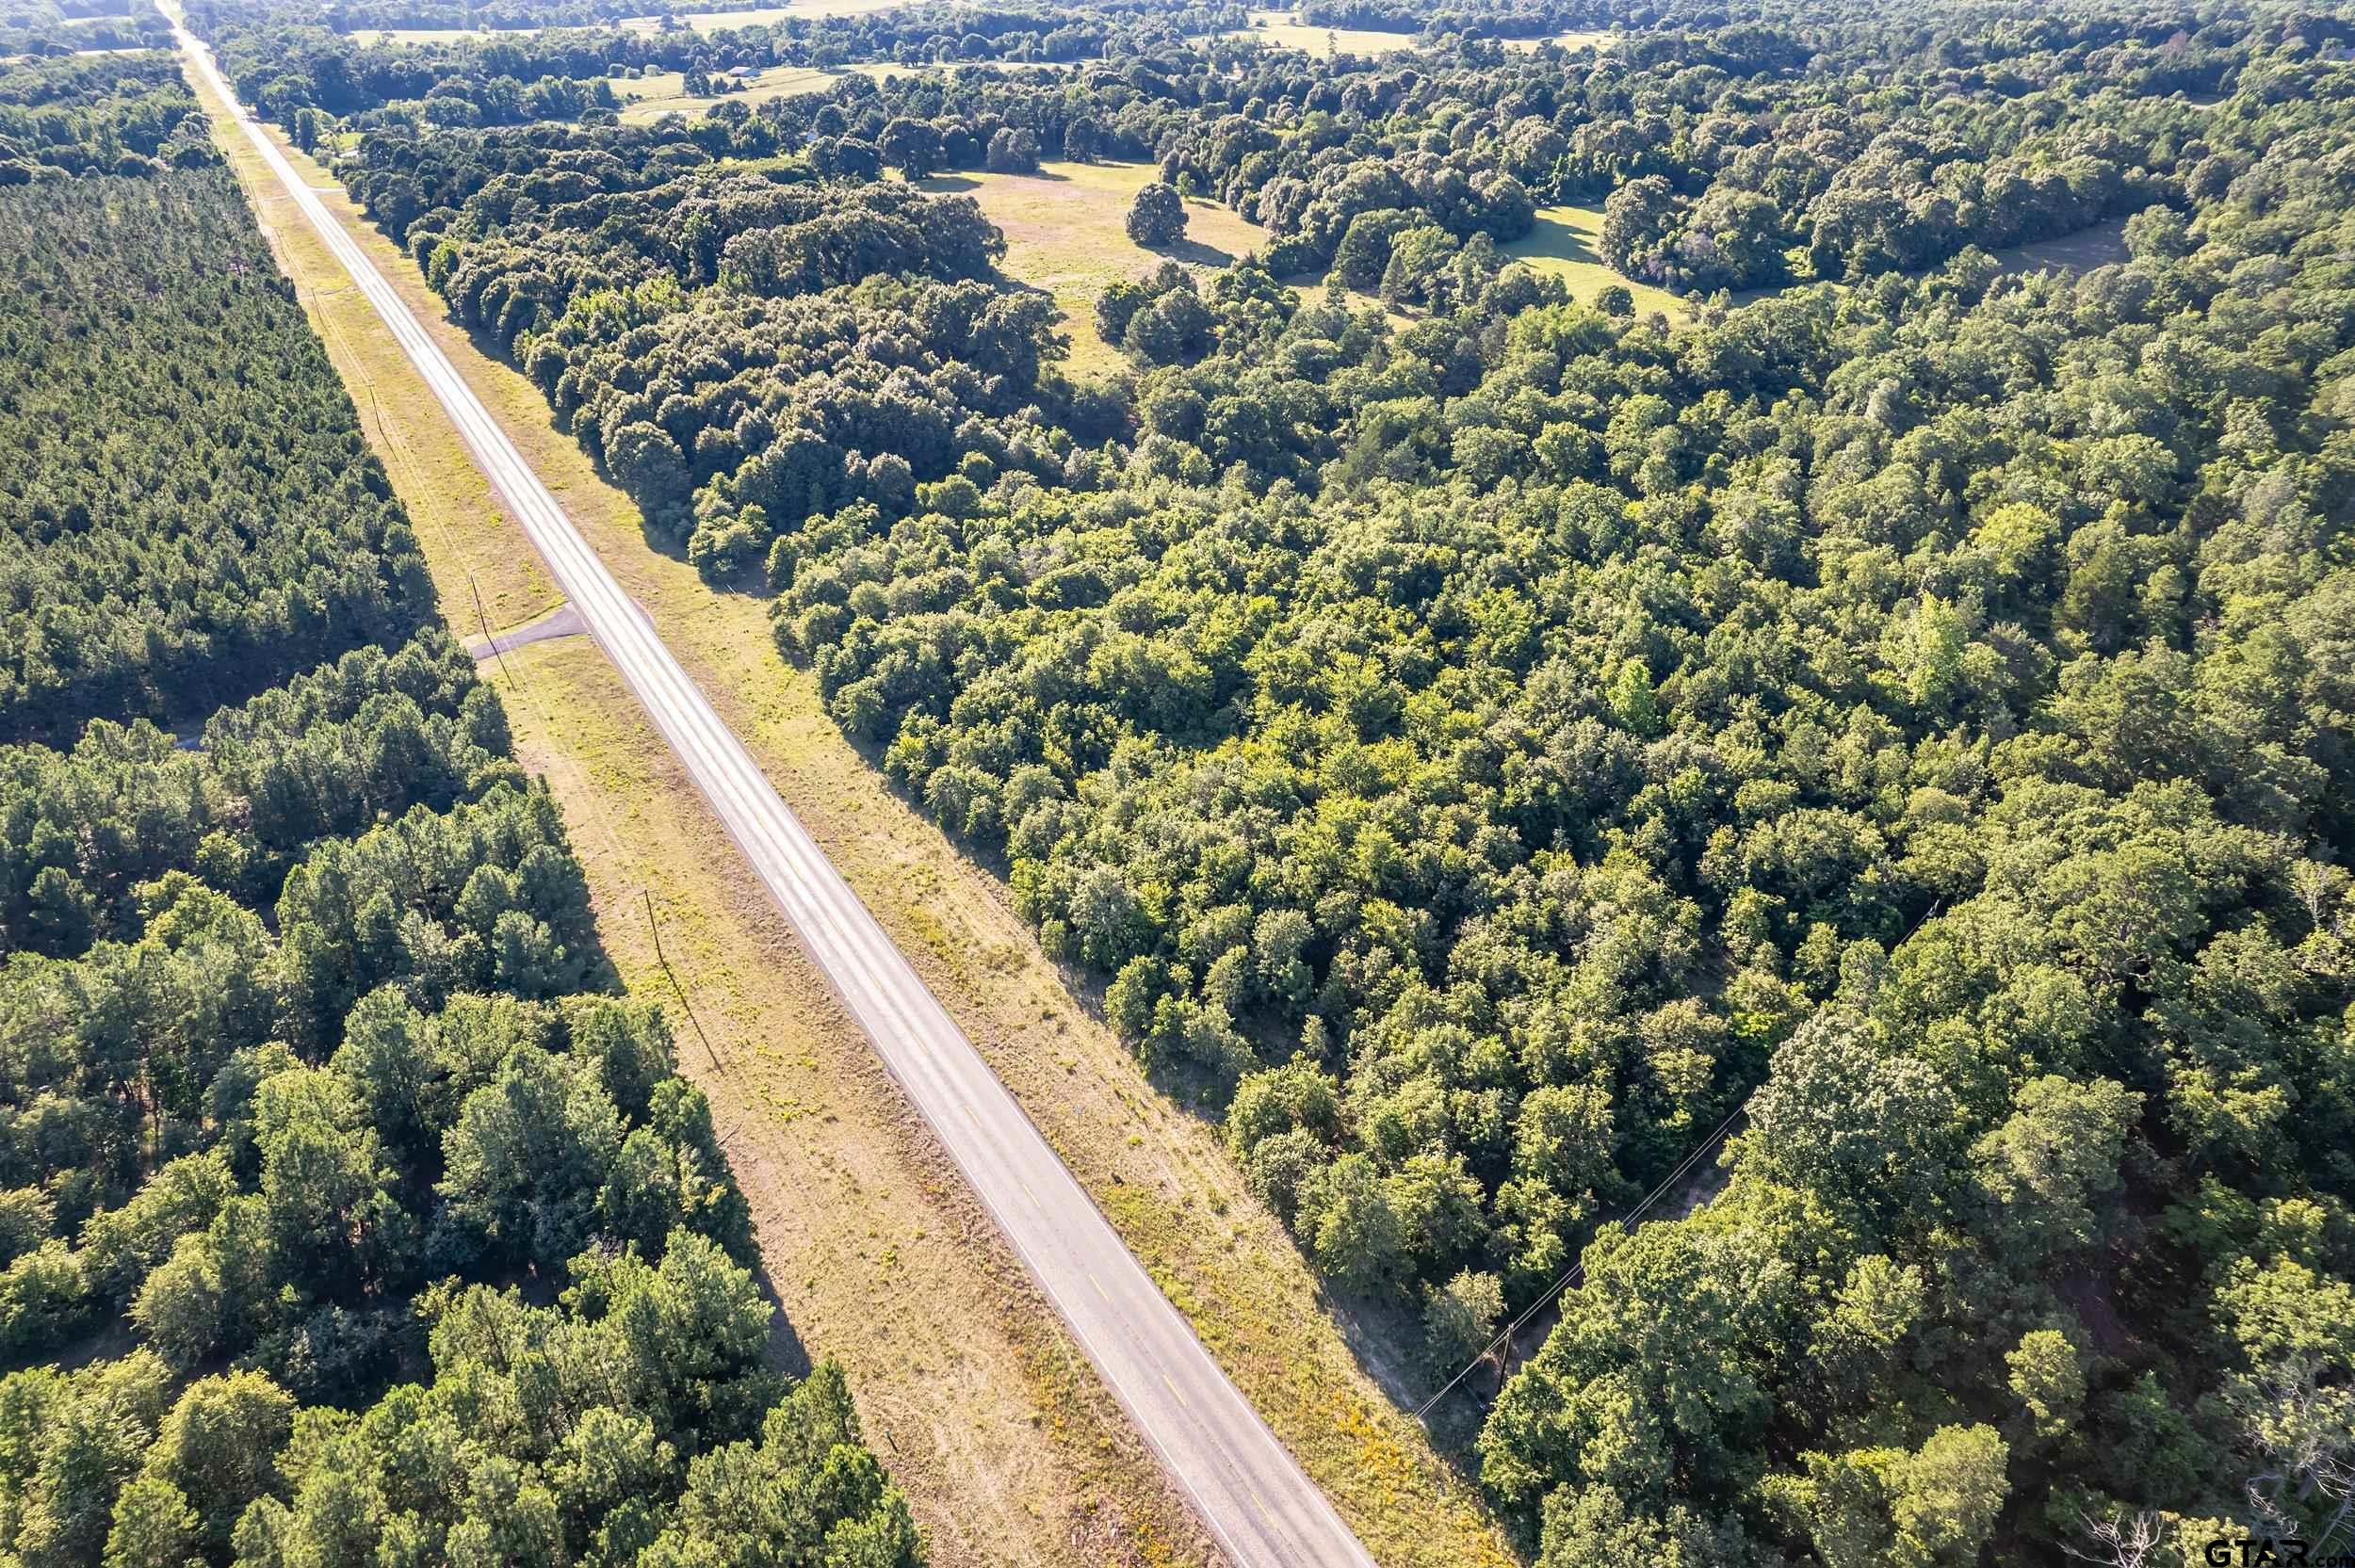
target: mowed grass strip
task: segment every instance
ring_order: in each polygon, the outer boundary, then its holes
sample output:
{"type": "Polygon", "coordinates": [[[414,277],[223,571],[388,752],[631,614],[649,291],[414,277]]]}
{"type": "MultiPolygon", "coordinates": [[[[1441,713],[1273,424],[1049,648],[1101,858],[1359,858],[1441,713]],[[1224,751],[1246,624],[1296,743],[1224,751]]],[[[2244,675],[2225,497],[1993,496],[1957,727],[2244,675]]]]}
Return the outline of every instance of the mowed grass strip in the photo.
{"type": "Polygon", "coordinates": [[[793,19],[812,20],[867,14],[908,4],[910,0],[805,0],[799,4],[725,11],[684,13],[678,19],[693,29],[707,34],[733,28],[772,24],[793,19]]]}
{"type": "Polygon", "coordinates": [[[448,43],[469,39],[492,40],[502,36],[519,38],[537,33],[538,28],[497,30],[483,28],[424,28],[420,29],[378,28],[353,30],[349,36],[360,45],[366,46],[388,43],[399,45],[425,45],[448,43]]]}
{"type": "MultiPolygon", "coordinates": [[[[818,840],[1226,1369],[1386,1568],[1504,1568],[1515,1560],[1502,1530],[1475,1493],[1367,1373],[1351,1346],[1391,1343],[1393,1325],[1363,1322],[1330,1305],[1281,1225],[1250,1197],[1214,1126],[1166,1098],[1042,954],[994,877],[966,859],[860,757],[824,711],[810,673],[777,658],[761,598],[710,590],[678,552],[654,545],[628,497],[606,482],[569,436],[555,428],[541,393],[517,370],[483,355],[465,331],[447,319],[417,267],[338,193],[326,200],[472,384],[818,840]]],[[[1131,1479],[1098,1506],[1129,1511],[1121,1554],[1080,1550],[1087,1561],[1186,1561],[1192,1519],[1163,1525],[1161,1477],[1121,1471],[1131,1479]]],[[[867,1281],[844,1270],[833,1285],[876,1311],[867,1281]]],[[[1124,1424],[1114,1435],[1080,1438],[1117,1457],[1133,1435],[1124,1424]]],[[[693,854],[733,860],[723,840],[694,838],[693,854]]],[[[1098,1398],[1102,1385],[1087,1374],[1070,1398],[1098,1398]]],[[[757,954],[737,956],[739,969],[771,963],[757,954]]],[[[819,1290],[836,1276],[815,1259],[819,1290]]],[[[941,1332],[965,1334],[968,1311],[941,1332]]],[[[1086,1409],[1075,1406],[1055,1418],[1081,1421],[1086,1409]]]]}
{"type": "Polygon", "coordinates": [[[2071,234],[1995,251],[1991,254],[2006,272],[2022,273],[2048,269],[2081,272],[2103,266],[2127,262],[2131,258],[2124,237],[2125,218],[2121,217],[2098,223],[2071,234]]]}
{"type": "Polygon", "coordinates": [[[910,65],[892,60],[873,60],[848,65],[842,68],[845,72],[867,76],[880,83],[895,78],[913,78],[926,73],[950,75],[978,71],[1000,71],[1014,73],[1051,72],[1076,69],[1080,62],[1036,60],[985,59],[982,60],[934,62],[910,65]]]}
{"type": "Polygon", "coordinates": [[[1505,48],[1519,51],[1534,51],[1548,43],[1558,45],[1566,51],[1574,51],[1583,47],[1592,47],[1600,52],[1611,49],[1617,40],[1617,35],[1605,31],[1587,30],[1564,32],[1538,38],[1514,39],[1505,40],[1505,48]]]}

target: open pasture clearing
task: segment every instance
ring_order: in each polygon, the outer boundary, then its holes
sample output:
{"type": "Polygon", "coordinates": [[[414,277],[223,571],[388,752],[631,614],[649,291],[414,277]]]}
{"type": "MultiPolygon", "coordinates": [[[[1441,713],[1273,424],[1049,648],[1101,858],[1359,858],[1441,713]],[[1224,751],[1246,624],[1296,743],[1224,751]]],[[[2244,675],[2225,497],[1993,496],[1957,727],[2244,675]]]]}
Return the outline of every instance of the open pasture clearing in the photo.
{"type": "Polygon", "coordinates": [[[2004,249],[1991,252],[2006,272],[2029,272],[2050,268],[2080,273],[2103,266],[2125,262],[2130,259],[2123,234],[2126,219],[2119,218],[2055,238],[2004,249]]]}
{"type": "Polygon", "coordinates": [[[1358,29],[1335,29],[1299,24],[1289,11],[1274,10],[1251,12],[1249,26],[1223,36],[1259,41],[1277,48],[1298,49],[1322,58],[1337,54],[1383,55],[1413,47],[1413,34],[1358,29]]]}
{"type": "Polygon", "coordinates": [[[1617,35],[1605,31],[1587,30],[1567,32],[1536,38],[1504,40],[1507,50],[1533,52],[1549,43],[1557,45],[1567,51],[1573,51],[1583,47],[1592,47],[1600,52],[1611,50],[1617,40],[1617,35]]]}
{"type": "Polygon", "coordinates": [[[1673,321],[1681,321],[1692,314],[1686,300],[1665,290],[1626,280],[1600,260],[1599,247],[1602,215],[1600,207],[1563,205],[1538,209],[1533,234],[1503,248],[1506,254],[1528,263],[1541,272],[1562,278],[1576,299],[1590,304],[1602,287],[1615,283],[1630,288],[1638,313],[1663,312],[1673,321]]]}
{"type": "Polygon", "coordinates": [[[1136,192],[1156,176],[1154,166],[1144,163],[1078,164],[1054,160],[1035,174],[957,172],[922,181],[925,189],[970,194],[1006,235],[1009,250],[1000,268],[1011,278],[1050,293],[1064,315],[1072,345],[1070,369],[1080,374],[1104,371],[1118,364],[1117,350],[1096,334],[1093,318],[1096,302],[1113,283],[1147,277],[1166,258],[1204,268],[1223,266],[1263,242],[1265,232],[1217,202],[1187,202],[1188,235],[1168,252],[1148,251],[1129,239],[1124,224],[1136,192]]]}
{"type": "Polygon", "coordinates": [[[762,71],[739,90],[706,95],[688,95],[674,88],[668,95],[637,94],[630,89],[676,85],[683,89],[683,79],[676,73],[665,73],[661,78],[622,79],[615,83],[616,89],[633,100],[621,111],[624,121],[647,123],[668,113],[679,113],[692,118],[728,101],[740,102],[751,106],[769,100],[823,91],[840,77],[837,73],[802,67],[779,66],[762,71]]]}

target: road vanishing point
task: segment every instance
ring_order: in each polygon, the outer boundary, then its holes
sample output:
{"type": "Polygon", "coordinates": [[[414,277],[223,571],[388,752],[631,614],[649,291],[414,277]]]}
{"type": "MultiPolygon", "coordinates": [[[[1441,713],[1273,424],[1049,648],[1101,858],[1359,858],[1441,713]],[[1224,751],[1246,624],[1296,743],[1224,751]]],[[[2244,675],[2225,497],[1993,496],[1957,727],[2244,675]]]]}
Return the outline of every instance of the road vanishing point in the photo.
{"type": "Polygon", "coordinates": [[[1237,1568],[1374,1568],[1331,1505],[1220,1368],[776,791],[415,315],[241,104],[205,49],[173,18],[182,56],[230,108],[236,124],[403,348],[586,625],[687,769],[905,1093],[919,1110],[1145,1438],[1237,1568]]]}

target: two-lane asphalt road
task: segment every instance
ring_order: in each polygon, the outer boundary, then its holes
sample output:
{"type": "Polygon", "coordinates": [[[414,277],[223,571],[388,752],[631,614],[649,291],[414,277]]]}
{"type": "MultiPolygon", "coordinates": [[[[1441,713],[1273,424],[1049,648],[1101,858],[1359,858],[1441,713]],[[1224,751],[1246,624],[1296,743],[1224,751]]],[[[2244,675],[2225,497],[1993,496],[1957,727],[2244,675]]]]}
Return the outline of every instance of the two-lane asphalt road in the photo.
{"type": "Polygon", "coordinates": [[[404,348],[593,636],[693,778],[898,1081],[931,1125],[1141,1431],[1239,1568],[1372,1568],[1372,1560],[1312,1482],[1215,1364],[954,1023],[831,864],[413,313],[241,105],[198,40],[175,28],[187,62],[234,110],[239,127],[404,348]]]}

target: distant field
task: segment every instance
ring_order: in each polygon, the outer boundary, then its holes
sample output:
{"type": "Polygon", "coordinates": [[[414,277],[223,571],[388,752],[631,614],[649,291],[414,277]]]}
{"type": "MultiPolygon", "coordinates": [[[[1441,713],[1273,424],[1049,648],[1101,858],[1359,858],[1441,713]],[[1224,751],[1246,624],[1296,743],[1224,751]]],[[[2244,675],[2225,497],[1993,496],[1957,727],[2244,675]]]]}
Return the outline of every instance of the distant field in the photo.
{"type": "Polygon", "coordinates": [[[2044,241],[1996,251],[1991,253],[2006,272],[2026,272],[2046,269],[2083,271],[2131,259],[2122,235],[2126,218],[2119,218],[2073,234],[2044,241]]]}
{"type": "Polygon", "coordinates": [[[1530,263],[1536,270],[1563,278],[1576,299],[1589,303],[1605,284],[1617,283],[1630,288],[1639,314],[1660,311],[1675,322],[1690,316],[1691,309],[1682,299],[1661,289],[1627,280],[1600,261],[1598,250],[1601,215],[1600,208],[1564,205],[1538,209],[1535,228],[1530,235],[1504,248],[1506,254],[1530,263]]]}
{"type": "Polygon", "coordinates": [[[868,76],[879,82],[894,76],[911,77],[926,73],[950,74],[983,67],[1013,71],[1049,71],[1067,68],[1069,62],[987,60],[905,65],[893,61],[869,61],[844,67],[846,71],[868,76]]]}
{"type": "MultiPolygon", "coordinates": [[[[1146,276],[1167,257],[1137,247],[1125,234],[1126,216],[1136,192],[1155,175],[1152,164],[1077,164],[1048,162],[1036,176],[977,172],[938,176],[921,183],[926,190],[970,193],[1006,235],[1009,252],[1001,267],[1009,277],[1049,292],[1064,315],[1072,347],[1070,368],[1076,373],[1097,373],[1118,364],[1117,350],[1098,338],[1093,325],[1094,305],[1112,283],[1146,276]]],[[[1198,267],[1221,267],[1265,240],[1264,232],[1218,203],[1188,202],[1188,235],[1172,256],[1198,267]]]]}
{"type": "Polygon", "coordinates": [[[1601,31],[1571,31],[1541,38],[1505,40],[1505,47],[1514,50],[1533,52],[1545,43],[1554,43],[1568,51],[1590,45],[1599,51],[1608,51],[1616,40],[1616,35],[1601,31]]]}
{"type": "MultiPolygon", "coordinates": [[[[406,44],[431,44],[446,43],[472,38],[491,36],[492,30],[480,28],[451,28],[447,29],[359,29],[349,35],[355,42],[364,46],[384,43],[406,44]]],[[[527,33],[538,29],[520,29],[527,33]]]]}
{"type": "Polygon", "coordinates": [[[732,11],[680,13],[680,20],[697,31],[708,33],[730,28],[771,24],[792,18],[815,19],[863,14],[907,4],[910,0],[804,0],[804,3],[732,11]]]}
{"type": "Polygon", "coordinates": [[[772,67],[763,72],[741,90],[723,94],[690,96],[682,93],[683,80],[675,72],[632,81],[625,79],[614,83],[616,89],[634,99],[622,112],[624,121],[647,123],[669,112],[696,116],[725,101],[739,101],[751,106],[768,100],[821,91],[839,77],[836,73],[799,67],[772,67]],[[655,89],[670,89],[655,96],[655,89]]]}
{"type": "Polygon", "coordinates": [[[1273,47],[1297,49],[1321,57],[1334,54],[1378,55],[1399,51],[1413,46],[1412,34],[1356,29],[1333,29],[1302,25],[1291,20],[1291,12],[1275,10],[1251,12],[1250,27],[1224,36],[1259,40],[1273,47]]]}
{"type": "Polygon", "coordinates": [[[641,77],[610,77],[609,81],[616,94],[627,104],[639,100],[684,97],[684,73],[676,71],[650,72],[641,77]]]}

